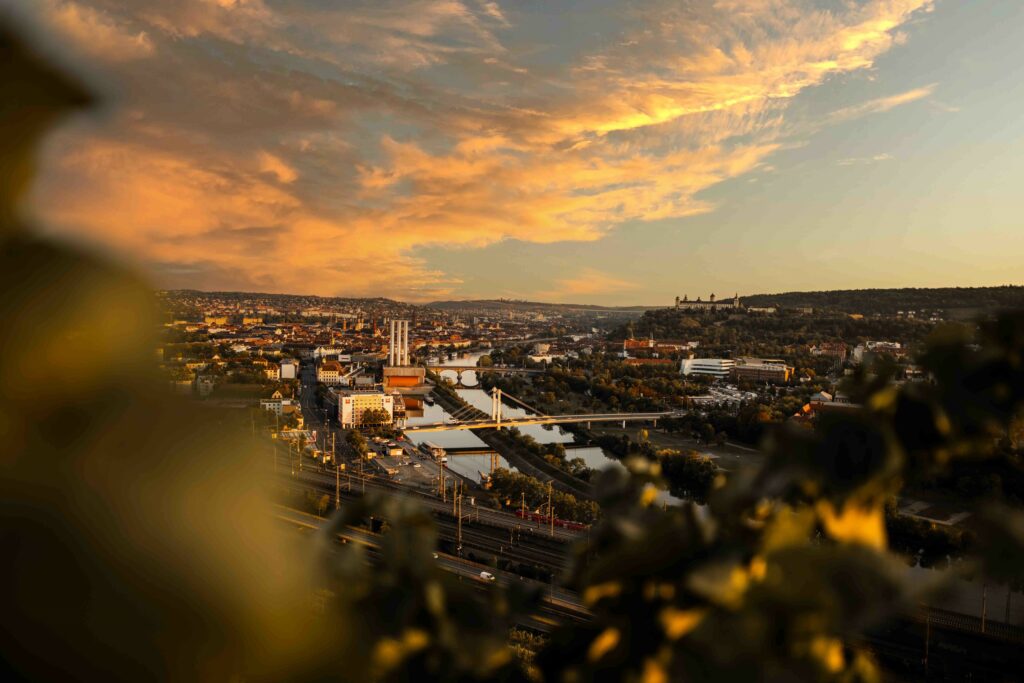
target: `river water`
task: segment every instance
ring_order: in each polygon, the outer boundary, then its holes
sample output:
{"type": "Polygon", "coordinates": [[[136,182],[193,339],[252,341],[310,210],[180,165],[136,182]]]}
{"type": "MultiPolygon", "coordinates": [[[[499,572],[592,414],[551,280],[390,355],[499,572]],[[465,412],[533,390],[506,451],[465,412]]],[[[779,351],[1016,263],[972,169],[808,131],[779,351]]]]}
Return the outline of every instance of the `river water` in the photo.
{"type": "MultiPolygon", "coordinates": [[[[557,426],[527,425],[518,428],[521,433],[530,436],[542,444],[566,444],[568,458],[582,458],[589,468],[600,470],[610,467],[623,468],[622,464],[598,447],[572,447],[573,435],[557,426]]],[[[428,441],[444,448],[489,448],[486,444],[468,430],[451,430],[418,434],[414,432],[408,436],[417,444],[428,441]]],[[[480,474],[489,471],[489,455],[457,455],[449,456],[448,467],[459,474],[478,480],[480,474]]],[[[491,409],[491,397],[485,390],[471,387],[479,383],[474,371],[464,371],[462,375],[462,384],[469,388],[457,388],[457,393],[468,403],[488,414],[491,409]]],[[[408,425],[412,425],[440,422],[448,418],[446,411],[438,405],[424,405],[424,417],[408,419],[408,425]]],[[[461,366],[476,365],[484,352],[460,354],[450,359],[442,358],[440,364],[461,366]]],[[[521,417],[531,414],[524,409],[504,403],[501,414],[506,417],[521,417]]],[[[659,501],[675,504],[683,502],[665,492],[660,492],[659,501]]],[[[455,371],[441,371],[441,377],[453,380],[457,379],[455,371]]],[[[513,469],[504,458],[499,456],[500,467],[513,469]]]]}

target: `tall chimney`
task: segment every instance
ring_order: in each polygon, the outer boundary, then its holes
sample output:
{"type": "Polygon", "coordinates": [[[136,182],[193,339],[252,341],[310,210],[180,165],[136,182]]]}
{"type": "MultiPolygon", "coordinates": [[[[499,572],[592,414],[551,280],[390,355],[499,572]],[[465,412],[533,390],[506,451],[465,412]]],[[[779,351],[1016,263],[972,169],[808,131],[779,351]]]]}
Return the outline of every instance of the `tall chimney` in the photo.
{"type": "Polygon", "coordinates": [[[393,318],[390,322],[389,360],[389,366],[395,366],[396,350],[396,322],[393,318]]]}
{"type": "Polygon", "coordinates": [[[409,364],[408,332],[409,321],[405,319],[402,323],[403,327],[402,344],[402,359],[401,366],[408,366],[409,364]]]}

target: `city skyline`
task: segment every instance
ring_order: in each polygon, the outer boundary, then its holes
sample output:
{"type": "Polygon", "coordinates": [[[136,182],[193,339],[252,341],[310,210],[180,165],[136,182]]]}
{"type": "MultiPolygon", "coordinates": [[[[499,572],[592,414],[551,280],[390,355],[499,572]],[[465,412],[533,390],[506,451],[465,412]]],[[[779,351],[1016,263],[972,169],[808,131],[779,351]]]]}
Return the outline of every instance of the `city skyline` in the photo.
{"type": "Polygon", "coordinates": [[[1011,76],[1024,10],[1009,3],[896,0],[850,4],[811,2],[588,3],[587,12],[571,3],[421,2],[342,3],[200,0],[178,3],[49,0],[17,3],[21,17],[51,41],[57,54],[94,84],[106,106],[67,123],[48,141],[29,211],[51,230],[98,246],[139,267],[159,287],[390,297],[408,302],[499,297],[577,303],[658,305],[674,296],[879,287],[1017,284],[1024,239],[1017,225],[1022,86],[1011,76]]]}

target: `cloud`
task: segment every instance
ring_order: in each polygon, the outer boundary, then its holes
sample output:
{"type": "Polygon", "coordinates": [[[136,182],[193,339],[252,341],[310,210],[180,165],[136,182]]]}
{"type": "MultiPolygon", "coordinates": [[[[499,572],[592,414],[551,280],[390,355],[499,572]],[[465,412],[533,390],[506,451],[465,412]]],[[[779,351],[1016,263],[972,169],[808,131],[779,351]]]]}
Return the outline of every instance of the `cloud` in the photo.
{"type": "Polygon", "coordinates": [[[148,33],[133,27],[131,23],[117,20],[105,12],[72,0],[41,0],[43,8],[48,14],[49,24],[62,35],[73,42],[78,49],[89,55],[104,61],[117,62],[148,57],[154,53],[154,45],[148,33]]]}
{"type": "Polygon", "coordinates": [[[897,94],[872,100],[832,112],[829,118],[831,123],[840,123],[872,114],[885,112],[900,106],[914,102],[931,96],[938,84],[931,84],[923,87],[916,88],[897,94]]]}
{"type": "Polygon", "coordinates": [[[867,157],[854,157],[842,159],[836,163],[841,166],[862,165],[876,163],[895,159],[895,157],[887,153],[882,153],[867,157]]]}
{"type": "Polygon", "coordinates": [[[298,173],[290,166],[279,157],[262,150],[258,155],[260,171],[273,175],[278,181],[289,184],[295,181],[298,177],[298,173]]]}
{"type": "Polygon", "coordinates": [[[637,289],[640,285],[591,268],[584,268],[575,275],[571,277],[556,280],[554,289],[538,292],[533,296],[541,300],[561,302],[576,299],[588,299],[595,295],[604,295],[637,289]]]}
{"type": "MultiPolygon", "coordinates": [[[[538,243],[600,239],[626,221],[682,218],[715,210],[702,191],[767,165],[772,153],[814,128],[787,126],[794,97],[837,76],[863,71],[902,39],[899,28],[933,6],[931,0],[871,0],[855,3],[820,3],[809,0],[653,0],[635,6],[584,10],[567,1],[538,7],[476,0],[295,0],[286,4],[267,0],[50,0],[42,6],[19,0],[44,25],[84,38],[92,29],[111,38],[103,48],[112,91],[120,93],[114,115],[66,129],[50,141],[33,207],[55,230],[98,242],[143,264],[162,264],[155,277],[192,270],[194,287],[232,287],[231,279],[286,291],[427,298],[459,288],[458,279],[429,266],[417,254],[426,245],[472,250],[507,238],[538,243]],[[559,11],[588,29],[556,34],[537,30],[559,11]],[[251,232],[252,226],[274,227],[274,234],[251,232]]],[[[928,97],[933,85],[834,112],[816,123],[828,125],[928,97]]],[[[581,297],[628,285],[593,271],[551,285],[551,291],[581,297]]]]}

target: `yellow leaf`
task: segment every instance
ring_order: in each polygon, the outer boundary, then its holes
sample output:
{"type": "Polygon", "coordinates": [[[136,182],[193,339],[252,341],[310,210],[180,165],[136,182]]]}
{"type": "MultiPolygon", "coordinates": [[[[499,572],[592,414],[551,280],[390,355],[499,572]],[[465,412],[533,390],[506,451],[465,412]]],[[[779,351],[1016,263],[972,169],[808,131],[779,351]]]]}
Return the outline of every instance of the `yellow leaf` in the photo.
{"type": "Polygon", "coordinates": [[[640,502],[642,506],[647,507],[656,502],[658,494],[658,489],[650,483],[644,486],[640,502]]]}
{"type": "Polygon", "coordinates": [[[749,576],[752,581],[760,581],[764,579],[767,569],[767,564],[765,559],[761,556],[755,556],[751,561],[749,567],[749,576]]]}
{"type": "Polygon", "coordinates": [[[668,677],[663,667],[658,663],[651,659],[646,659],[642,675],[642,683],[667,683],[668,677]]]}
{"type": "Polygon", "coordinates": [[[845,663],[845,659],[843,653],[842,644],[838,639],[822,636],[818,636],[813,639],[810,645],[810,650],[813,656],[819,660],[823,665],[825,669],[831,673],[837,673],[843,669],[845,663]]]}
{"type": "Polygon", "coordinates": [[[784,547],[806,543],[810,536],[815,522],[815,515],[813,510],[806,508],[795,510],[790,507],[786,506],[780,508],[767,524],[763,535],[762,546],[764,551],[769,553],[784,547]]]}
{"type": "Polygon", "coordinates": [[[878,549],[885,549],[887,545],[883,508],[879,506],[864,505],[850,502],[837,511],[830,501],[818,501],[816,509],[827,534],[838,541],[863,544],[878,549]]]}
{"type": "Polygon", "coordinates": [[[403,640],[403,644],[406,651],[410,652],[422,649],[429,643],[429,637],[426,631],[419,629],[410,629],[405,632],[403,640]]]}
{"type": "Polygon", "coordinates": [[[590,647],[588,653],[588,658],[592,661],[596,661],[600,659],[611,650],[614,649],[619,642],[621,635],[618,629],[614,628],[608,628],[595,638],[590,647]]]}
{"type": "Polygon", "coordinates": [[[697,609],[683,610],[672,607],[665,607],[660,614],[661,624],[668,638],[675,640],[681,638],[698,626],[706,614],[706,609],[697,609]]]}
{"type": "Polygon", "coordinates": [[[703,596],[711,602],[729,607],[737,607],[741,603],[744,594],[749,584],[749,577],[746,568],[730,563],[719,563],[706,566],[692,573],[687,582],[687,587],[692,591],[703,596]]]}
{"type": "Polygon", "coordinates": [[[599,601],[607,597],[614,597],[620,594],[623,586],[617,582],[607,582],[590,586],[583,592],[583,602],[588,605],[593,605],[599,601]]]}
{"type": "Polygon", "coordinates": [[[400,661],[402,654],[402,648],[400,643],[396,640],[392,638],[383,638],[376,644],[373,655],[373,660],[376,667],[386,671],[395,667],[400,661]]]}

